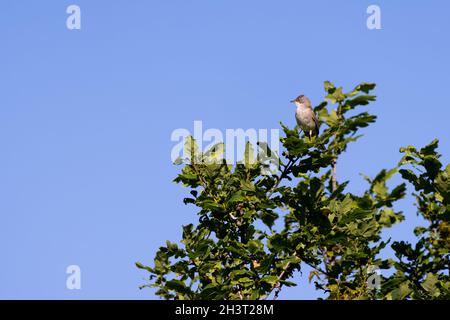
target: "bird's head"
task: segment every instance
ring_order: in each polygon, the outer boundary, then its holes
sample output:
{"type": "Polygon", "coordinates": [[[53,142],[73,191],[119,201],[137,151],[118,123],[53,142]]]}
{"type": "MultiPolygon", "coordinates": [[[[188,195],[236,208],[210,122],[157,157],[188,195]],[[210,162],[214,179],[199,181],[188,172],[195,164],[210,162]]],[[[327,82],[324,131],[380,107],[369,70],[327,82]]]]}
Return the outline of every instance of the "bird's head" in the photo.
{"type": "Polygon", "coordinates": [[[309,99],[305,95],[301,94],[295,99],[290,101],[293,103],[297,106],[302,106],[311,107],[311,103],[309,99]]]}

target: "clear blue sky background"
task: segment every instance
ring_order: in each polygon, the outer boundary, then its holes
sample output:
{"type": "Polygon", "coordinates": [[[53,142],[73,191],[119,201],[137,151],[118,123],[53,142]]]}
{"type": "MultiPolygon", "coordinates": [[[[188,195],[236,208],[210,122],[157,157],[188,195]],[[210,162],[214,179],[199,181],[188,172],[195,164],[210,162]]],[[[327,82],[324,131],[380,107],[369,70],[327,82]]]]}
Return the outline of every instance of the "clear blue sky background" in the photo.
{"type": "MultiPolygon", "coordinates": [[[[382,168],[395,166],[399,158],[398,148],[410,144],[421,146],[439,136],[444,163],[449,161],[449,109],[450,5],[448,1],[271,1],[257,0],[77,1],[37,1],[3,0],[0,7],[0,298],[35,298],[142,299],[155,298],[153,290],[139,290],[138,286],[145,283],[147,275],[134,267],[135,260],[151,264],[156,248],[168,239],[179,240],[182,224],[196,221],[195,208],[184,206],[181,199],[188,191],[172,182],[179,169],[170,163],[171,132],[178,127],[192,130],[193,120],[202,120],[205,128],[278,128],[278,120],[294,126],[293,107],[288,101],[302,91],[317,103],[323,95],[322,81],[330,80],[349,89],[361,81],[377,82],[378,101],[368,108],[379,117],[378,123],[365,130],[366,136],[350,148],[339,164],[339,178],[352,180],[349,190],[357,192],[365,188],[359,173],[372,175],[382,168]],[[78,4],[82,11],[82,31],[69,31],[66,27],[66,6],[78,4]],[[78,264],[82,270],[82,290],[66,290],[66,266],[78,264]],[[367,30],[366,9],[369,4],[379,4],[382,11],[382,30],[367,30]]],[[[411,239],[412,229],[418,222],[414,209],[406,200],[398,207],[407,211],[407,222],[392,229],[390,233],[395,239],[411,239]]],[[[304,281],[298,287],[283,291],[282,298],[314,298],[319,295],[304,281]]]]}

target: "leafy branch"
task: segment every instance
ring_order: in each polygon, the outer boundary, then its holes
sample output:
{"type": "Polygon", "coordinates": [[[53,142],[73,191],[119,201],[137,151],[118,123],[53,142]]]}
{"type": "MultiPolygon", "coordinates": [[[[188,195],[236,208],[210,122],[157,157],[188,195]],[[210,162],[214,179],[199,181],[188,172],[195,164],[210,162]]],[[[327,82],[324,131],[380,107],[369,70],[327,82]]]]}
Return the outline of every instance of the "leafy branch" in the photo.
{"type": "Polygon", "coordinates": [[[185,143],[186,159],[178,159],[176,163],[183,166],[180,173],[174,180],[190,190],[183,203],[198,207],[198,223],[184,225],[180,244],[168,242],[157,250],[152,267],[137,262],[136,266],[150,273],[149,283],[142,286],[156,288],[156,295],[166,299],[266,299],[273,294],[274,300],[279,297],[283,288],[298,285],[290,280],[306,265],[312,268],[308,278],[330,299],[441,299],[450,297],[449,267],[450,233],[450,166],[443,168],[436,151],[438,144],[437,140],[419,150],[411,146],[401,149],[403,156],[398,165],[389,170],[383,169],[373,177],[364,177],[368,188],[359,195],[346,191],[347,181],[338,181],[336,168],[339,158],[351,144],[361,137],[360,131],[375,121],[377,117],[360,109],[377,99],[371,93],[376,84],[362,83],[348,92],[326,80],[324,100],[314,108],[321,122],[321,134],[313,139],[307,138],[297,130],[281,124],[284,135],[280,140],[283,152],[280,156],[278,171],[273,175],[262,175],[269,150],[261,141],[258,149],[247,142],[243,161],[234,165],[227,164],[222,158],[226,146],[221,143],[204,152],[200,151],[194,139],[190,136],[185,143]],[[390,244],[396,255],[396,260],[382,258],[382,252],[390,243],[390,239],[383,239],[381,232],[404,220],[404,213],[395,209],[395,203],[406,196],[406,183],[412,184],[419,215],[423,216],[428,224],[414,229],[419,241],[414,246],[402,241],[390,244]],[[367,286],[374,268],[392,271],[392,276],[381,278],[381,289],[377,290],[367,286]],[[387,186],[388,181],[399,173],[405,182],[391,188],[387,186]],[[252,161],[255,150],[259,150],[258,161],[252,161]]]}

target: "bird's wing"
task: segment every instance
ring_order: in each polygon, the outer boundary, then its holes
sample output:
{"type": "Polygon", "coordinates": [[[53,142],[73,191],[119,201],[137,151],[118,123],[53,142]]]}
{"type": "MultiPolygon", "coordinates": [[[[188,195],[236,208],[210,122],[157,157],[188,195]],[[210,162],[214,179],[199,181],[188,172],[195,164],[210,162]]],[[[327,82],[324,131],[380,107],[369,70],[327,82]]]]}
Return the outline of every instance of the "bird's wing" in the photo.
{"type": "Polygon", "coordinates": [[[313,119],[315,123],[316,127],[316,135],[320,134],[319,133],[319,122],[317,117],[314,111],[313,112],[313,119]]]}

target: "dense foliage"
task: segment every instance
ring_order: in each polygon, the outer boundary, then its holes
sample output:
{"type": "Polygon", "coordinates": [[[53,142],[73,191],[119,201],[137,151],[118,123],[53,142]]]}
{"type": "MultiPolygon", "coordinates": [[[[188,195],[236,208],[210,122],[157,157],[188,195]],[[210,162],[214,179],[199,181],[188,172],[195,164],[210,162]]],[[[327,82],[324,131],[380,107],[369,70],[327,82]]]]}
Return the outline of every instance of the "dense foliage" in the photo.
{"type": "Polygon", "coordinates": [[[190,196],[183,201],[198,207],[198,223],[183,226],[182,244],[168,242],[157,251],[152,268],[137,262],[137,267],[148,270],[151,274],[148,286],[157,288],[156,294],[167,299],[258,299],[277,298],[283,287],[298,285],[291,281],[294,274],[309,266],[309,280],[330,299],[450,299],[449,262],[450,240],[450,166],[443,167],[436,152],[437,140],[419,150],[411,146],[400,150],[404,155],[397,166],[389,170],[382,170],[373,178],[365,177],[368,183],[367,190],[360,195],[346,191],[347,182],[337,182],[333,170],[341,154],[346,151],[348,144],[360,138],[359,131],[376,120],[376,116],[357,110],[377,98],[371,93],[376,84],[362,83],[346,94],[329,82],[325,82],[326,99],[315,108],[321,122],[321,135],[310,140],[296,129],[291,129],[282,124],[284,135],[281,141],[283,151],[281,155],[274,154],[262,142],[256,149],[247,143],[243,162],[232,166],[221,160],[224,147],[221,143],[202,154],[192,137],[185,142],[189,157],[175,181],[190,189],[190,196]],[[404,220],[404,214],[395,210],[394,203],[406,195],[408,182],[414,187],[418,213],[428,224],[416,228],[417,243],[392,242],[381,237],[382,231],[404,220]],[[260,174],[269,165],[266,160],[279,156],[279,165],[276,175],[260,174]],[[399,172],[405,182],[391,189],[387,188],[387,181],[399,172]],[[391,247],[397,259],[383,258],[380,252],[391,247]],[[376,276],[384,269],[382,273],[390,276],[376,276]],[[252,161],[256,152],[258,161],[252,161]]]}

